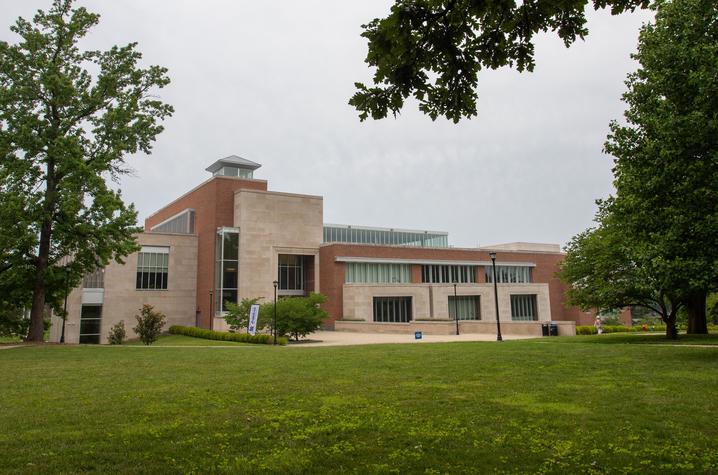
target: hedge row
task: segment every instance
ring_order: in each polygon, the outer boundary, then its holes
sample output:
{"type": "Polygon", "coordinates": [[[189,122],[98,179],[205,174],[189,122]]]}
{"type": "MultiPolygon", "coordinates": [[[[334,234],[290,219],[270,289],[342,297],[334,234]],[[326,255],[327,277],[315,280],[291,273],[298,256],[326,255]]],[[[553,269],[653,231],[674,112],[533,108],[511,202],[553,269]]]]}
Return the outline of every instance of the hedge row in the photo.
{"type": "MultiPolygon", "coordinates": [[[[222,332],[194,327],[174,325],[169,328],[169,334],[176,334],[205,339],[213,340],[260,344],[272,344],[273,340],[272,336],[268,334],[260,334],[252,335],[245,333],[240,333],[222,332]]],[[[281,345],[287,345],[287,339],[283,337],[279,337],[276,342],[281,345]]]]}
{"type": "MultiPolygon", "coordinates": [[[[630,326],[632,327],[622,326],[616,326],[604,325],[603,330],[604,333],[612,333],[635,332],[640,332],[644,331],[640,325],[630,326]]],[[[576,326],[576,335],[592,335],[597,334],[597,329],[593,326],[576,326]]],[[[666,325],[653,325],[649,326],[649,330],[655,332],[666,332],[666,325]]]]}

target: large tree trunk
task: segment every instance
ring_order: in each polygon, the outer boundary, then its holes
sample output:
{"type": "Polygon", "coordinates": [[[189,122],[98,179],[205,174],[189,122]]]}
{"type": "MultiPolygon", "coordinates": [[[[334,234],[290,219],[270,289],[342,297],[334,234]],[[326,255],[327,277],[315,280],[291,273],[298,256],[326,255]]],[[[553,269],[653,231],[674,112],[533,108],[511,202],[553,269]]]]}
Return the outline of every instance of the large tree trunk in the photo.
{"type": "Polygon", "coordinates": [[[687,299],[686,305],[688,316],[688,325],[687,334],[707,334],[706,302],[707,292],[696,292],[687,299]]]}
{"type": "Polygon", "coordinates": [[[51,226],[50,220],[48,220],[43,223],[40,238],[40,242],[36,267],[36,273],[33,291],[33,296],[30,319],[30,325],[28,341],[42,342],[44,335],[44,321],[46,278],[49,257],[51,226]]]}
{"type": "Polygon", "coordinates": [[[46,278],[49,260],[52,229],[52,221],[55,202],[56,183],[55,178],[55,166],[53,160],[48,160],[46,176],[45,202],[43,208],[44,215],[40,231],[40,239],[35,269],[35,278],[30,319],[30,328],[27,341],[42,342],[44,335],[44,315],[46,295],[46,278]]]}
{"type": "Polygon", "coordinates": [[[675,318],[673,318],[666,322],[666,338],[674,340],[677,340],[678,336],[676,325],[675,318]]]}

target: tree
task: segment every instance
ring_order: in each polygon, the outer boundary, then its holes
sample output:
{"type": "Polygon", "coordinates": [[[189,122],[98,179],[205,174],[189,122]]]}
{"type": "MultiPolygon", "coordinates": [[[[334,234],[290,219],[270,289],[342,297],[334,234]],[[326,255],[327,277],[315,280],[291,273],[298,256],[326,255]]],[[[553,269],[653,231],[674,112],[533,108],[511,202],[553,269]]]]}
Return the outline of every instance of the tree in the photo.
{"type": "MultiPolygon", "coordinates": [[[[520,71],[534,69],[534,37],[538,32],[554,31],[567,47],[587,35],[585,10],[590,0],[485,1],[481,0],[396,0],[388,16],[362,25],[362,36],[368,39],[368,51],[365,62],[375,69],[371,88],[356,82],[357,91],[349,101],[359,112],[362,121],[370,116],[374,119],[385,118],[390,111],[394,116],[402,109],[405,100],[411,96],[418,101],[420,110],[434,119],[441,115],[457,123],[462,117],[469,118],[476,115],[478,73],[484,68],[495,69],[505,66],[515,67],[520,71]]],[[[650,6],[655,0],[592,0],[594,9],[610,8],[613,15],[650,6]]]]}
{"type": "Polygon", "coordinates": [[[718,282],[718,61],[718,24],[714,0],[662,0],[657,3],[656,22],[642,27],[636,58],[641,67],[627,79],[625,123],[613,122],[605,148],[615,159],[615,196],[599,202],[598,227],[574,238],[568,248],[562,276],[569,284],[575,303],[591,302],[597,307],[636,304],[651,308],[661,314],[668,327],[672,326],[682,306],[688,311],[688,333],[706,333],[705,298],[718,282]]]}
{"type": "Polygon", "coordinates": [[[163,313],[156,311],[152,305],[144,304],[140,310],[140,314],[135,316],[138,325],[132,329],[144,344],[149,346],[158,339],[165,324],[166,317],[163,313]]]}
{"type": "Polygon", "coordinates": [[[99,16],[82,8],[72,9],[72,0],[54,0],[49,12],[38,11],[31,23],[21,18],[10,29],[21,37],[18,44],[0,43],[0,194],[0,225],[19,223],[9,236],[0,234],[0,286],[32,289],[32,296],[17,297],[32,302],[29,340],[42,341],[42,310],[46,304],[57,305],[59,295],[67,282],[74,287],[85,274],[105,265],[112,259],[119,261],[137,248],[133,233],[138,231],[134,207],[123,203],[120,192],[111,189],[105,178],[115,180],[129,171],[124,165],[125,156],[140,151],[149,154],[154,140],[163,129],[159,122],[172,114],[173,108],[150,94],[170,83],[165,69],[157,66],[139,68],[140,55],[134,43],[104,51],[81,51],[77,45],[98,22],[99,16]]]}
{"type": "MultiPolygon", "coordinates": [[[[276,306],[276,314],[277,336],[289,335],[298,340],[319,329],[323,320],[329,315],[319,305],[325,302],[327,298],[323,294],[313,293],[306,297],[283,298],[278,300],[276,306]]],[[[258,326],[262,328],[272,328],[274,316],[274,303],[267,303],[260,306],[260,321],[258,326]]]]}
{"type": "Polygon", "coordinates": [[[609,216],[599,215],[600,226],[586,231],[574,237],[566,247],[566,255],[558,275],[568,285],[567,296],[567,304],[578,306],[584,310],[596,309],[601,311],[632,306],[639,306],[656,312],[666,324],[666,337],[677,339],[676,318],[682,305],[678,300],[670,283],[665,281],[659,271],[654,269],[650,260],[639,260],[644,256],[638,247],[632,247],[636,243],[622,234],[618,228],[612,225],[609,216]]]}
{"type": "Polygon", "coordinates": [[[224,317],[231,330],[236,331],[242,328],[246,328],[248,331],[249,321],[249,315],[251,306],[258,303],[261,297],[252,299],[246,298],[242,299],[239,305],[230,302],[226,302],[227,313],[224,317]]]}
{"type": "Polygon", "coordinates": [[[628,104],[624,123],[613,122],[605,149],[616,158],[614,167],[616,196],[606,204],[607,210],[621,226],[621,231],[629,238],[640,244],[640,250],[655,269],[672,287],[688,312],[688,333],[706,333],[706,297],[718,282],[718,61],[718,25],[715,2],[711,0],[662,0],[657,3],[656,22],[642,27],[638,51],[634,56],[641,68],[629,76],[623,100],[628,104]]]}

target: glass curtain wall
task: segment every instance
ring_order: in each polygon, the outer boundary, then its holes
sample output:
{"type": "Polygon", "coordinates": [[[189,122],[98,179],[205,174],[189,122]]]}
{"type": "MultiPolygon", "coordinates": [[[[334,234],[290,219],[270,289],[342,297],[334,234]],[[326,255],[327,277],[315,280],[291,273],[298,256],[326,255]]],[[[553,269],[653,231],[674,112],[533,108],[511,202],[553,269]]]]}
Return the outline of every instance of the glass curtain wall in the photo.
{"type": "MultiPolygon", "coordinates": [[[[496,265],[497,283],[532,283],[532,267],[526,266],[503,266],[496,265]]],[[[492,266],[485,266],[486,282],[493,283],[493,271],[492,266]]]]}
{"type": "Polygon", "coordinates": [[[436,247],[443,248],[448,247],[448,234],[442,233],[423,231],[402,231],[390,229],[377,229],[332,225],[325,225],[323,238],[325,243],[336,242],[384,245],[396,245],[418,247],[436,247]]]}
{"type": "Polygon", "coordinates": [[[449,318],[455,321],[457,310],[458,312],[459,320],[481,320],[480,307],[480,296],[476,295],[477,296],[449,296],[448,300],[449,310],[449,318]]]}
{"type": "Polygon", "coordinates": [[[350,262],[346,264],[345,279],[345,283],[409,283],[411,279],[410,265],[400,264],[368,263],[356,263],[350,262]]]}
{"type": "Polygon", "coordinates": [[[217,233],[216,248],[216,271],[215,280],[216,284],[215,295],[215,313],[226,312],[226,302],[238,303],[238,295],[239,259],[239,229],[235,228],[220,228],[217,233]]]}

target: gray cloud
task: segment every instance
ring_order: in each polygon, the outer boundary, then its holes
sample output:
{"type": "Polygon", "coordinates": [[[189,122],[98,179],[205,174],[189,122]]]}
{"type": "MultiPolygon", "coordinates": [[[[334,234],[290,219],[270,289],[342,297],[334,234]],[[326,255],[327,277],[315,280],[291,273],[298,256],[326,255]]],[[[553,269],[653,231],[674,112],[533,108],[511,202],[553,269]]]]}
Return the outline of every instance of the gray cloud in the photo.
{"type": "MultiPolygon", "coordinates": [[[[536,72],[520,74],[512,70],[486,71],[480,79],[479,117],[456,125],[439,119],[434,123],[410,106],[397,119],[360,123],[354,110],[346,104],[356,80],[368,80],[371,73],[362,62],[367,48],[359,25],[388,11],[390,1],[337,2],[159,1],[124,0],[120,2],[96,1],[78,2],[103,16],[85,43],[97,49],[137,41],[147,63],[167,66],[173,83],[160,95],[177,109],[156,144],[152,156],[129,157],[128,164],[138,172],[120,183],[126,199],[137,204],[141,219],[208,177],[203,168],[219,158],[233,153],[264,164],[255,176],[269,180],[270,190],[324,195],[326,222],[449,231],[452,245],[469,246],[511,241],[564,242],[590,224],[595,210],[594,200],[611,192],[611,159],[601,153],[610,120],[621,118],[625,75],[637,66],[628,57],[635,49],[639,26],[651,17],[645,12],[613,17],[604,12],[590,13],[588,38],[567,50],[555,36],[543,35],[538,43],[536,72]]],[[[0,1],[0,39],[15,41],[7,28],[19,16],[30,17],[37,8],[48,8],[50,1],[0,1]]]]}

